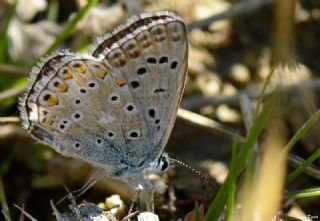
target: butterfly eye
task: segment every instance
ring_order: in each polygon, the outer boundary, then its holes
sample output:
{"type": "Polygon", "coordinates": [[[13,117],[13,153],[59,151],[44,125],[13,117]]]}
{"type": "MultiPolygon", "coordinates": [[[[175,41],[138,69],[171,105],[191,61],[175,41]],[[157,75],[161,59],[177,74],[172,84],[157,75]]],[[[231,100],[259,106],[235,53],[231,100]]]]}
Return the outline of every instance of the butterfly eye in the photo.
{"type": "Polygon", "coordinates": [[[165,171],[168,167],[169,166],[168,161],[164,160],[162,161],[163,163],[161,169],[161,171],[165,171]]]}

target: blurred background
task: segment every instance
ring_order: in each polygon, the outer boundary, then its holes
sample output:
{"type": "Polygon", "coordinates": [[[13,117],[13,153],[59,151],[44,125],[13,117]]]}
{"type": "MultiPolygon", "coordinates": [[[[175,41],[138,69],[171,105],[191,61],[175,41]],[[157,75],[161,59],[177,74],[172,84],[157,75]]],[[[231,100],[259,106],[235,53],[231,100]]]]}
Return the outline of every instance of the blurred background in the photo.
{"type": "MultiPolygon", "coordinates": [[[[156,1],[144,0],[95,1],[79,0],[64,1],[60,0],[1,0],[0,5],[0,165],[1,201],[3,211],[7,202],[12,220],[18,220],[21,212],[12,205],[24,206],[25,210],[39,220],[54,220],[50,200],[58,201],[68,193],[64,186],[71,190],[79,189],[86,182],[92,168],[82,161],[66,158],[46,146],[36,142],[21,128],[17,103],[18,97],[24,90],[31,67],[44,55],[56,49],[70,49],[75,52],[86,53],[89,45],[99,36],[110,31],[131,16],[146,11],[170,10],[179,15],[187,24],[189,32],[189,64],[187,81],[181,107],[198,114],[196,117],[180,112],[166,150],[219,183],[223,183],[228,171],[231,156],[232,134],[246,136],[245,112],[241,107],[244,96],[249,99],[250,105],[254,106],[265,81],[271,72],[275,71],[266,90],[267,96],[275,88],[281,88],[282,96],[277,111],[281,112],[281,135],[286,142],[319,106],[319,98],[317,94],[320,88],[320,0],[196,0],[161,0],[156,1]],[[274,71],[274,66],[288,63],[294,67],[289,71],[285,69],[274,71]],[[197,120],[198,115],[205,117],[204,123],[197,120]]],[[[200,178],[195,178],[189,170],[177,166],[162,176],[161,181],[168,186],[157,199],[156,210],[161,220],[173,220],[184,217],[187,213],[193,210],[195,201],[208,207],[217,190],[209,185],[200,178]]],[[[120,185],[114,180],[104,179],[84,194],[79,201],[85,199],[96,204],[105,203],[105,198],[115,193],[120,194],[124,202],[129,205],[132,194],[124,183],[120,185]]],[[[312,197],[291,202],[290,206],[282,205],[283,212],[307,221],[309,215],[316,216],[320,219],[320,201],[318,197],[312,197]]],[[[292,153],[304,159],[311,155],[319,146],[320,132],[314,127],[299,140],[292,153]]],[[[303,174],[286,188],[293,190],[319,185],[320,176],[303,174]]],[[[57,209],[65,211],[67,202],[63,202],[57,209]]],[[[287,168],[288,172],[293,170],[292,163],[287,168]]],[[[314,166],[319,165],[319,161],[315,161],[314,166]]]]}

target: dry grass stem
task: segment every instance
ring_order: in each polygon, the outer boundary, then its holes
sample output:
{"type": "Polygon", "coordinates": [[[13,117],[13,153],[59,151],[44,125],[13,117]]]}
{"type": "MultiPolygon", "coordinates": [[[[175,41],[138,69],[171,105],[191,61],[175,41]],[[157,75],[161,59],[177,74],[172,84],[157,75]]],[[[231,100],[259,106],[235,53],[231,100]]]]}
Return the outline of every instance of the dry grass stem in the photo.
{"type": "Polygon", "coordinates": [[[28,70],[25,68],[20,68],[6,64],[0,64],[0,75],[7,75],[15,77],[25,77],[29,75],[29,70],[28,70]]]}
{"type": "Polygon", "coordinates": [[[228,127],[202,115],[189,111],[185,109],[179,108],[178,113],[177,115],[179,119],[183,120],[193,125],[202,127],[202,128],[206,129],[211,132],[222,135],[222,136],[227,137],[231,139],[236,138],[240,141],[238,142],[243,142],[245,138],[240,135],[233,129],[228,127]]]}
{"type": "Polygon", "coordinates": [[[24,85],[22,86],[20,86],[15,88],[11,88],[5,91],[0,92],[0,102],[6,99],[18,96],[19,95],[25,90],[26,86],[24,85]]]}
{"type": "Polygon", "coordinates": [[[0,117],[0,124],[7,123],[18,123],[22,120],[18,117],[0,117]]]}
{"type": "Polygon", "coordinates": [[[270,0],[256,0],[252,1],[243,1],[239,3],[234,5],[231,9],[226,11],[222,13],[217,14],[202,20],[195,21],[189,24],[188,27],[188,31],[190,31],[197,28],[204,28],[208,26],[212,23],[219,20],[231,18],[246,13],[256,10],[261,7],[271,3],[274,1],[270,0]]]}
{"type": "MultiPolygon", "coordinates": [[[[192,97],[183,99],[182,104],[181,102],[181,107],[188,109],[197,109],[209,105],[217,106],[223,104],[231,105],[235,105],[239,104],[240,97],[244,95],[251,99],[257,99],[260,93],[260,87],[259,90],[256,86],[250,88],[238,91],[235,95],[219,95],[207,97],[192,97]]],[[[296,93],[300,93],[301,88],[316,89],[320,89],[320,78],[315,78],[308,81],[303,82],[299,82],[299,84],[294,84],[286,86],[281,87],[278,92],[288,95],[292,95],[296,93]]],[[[274,88],[267,88],[265,95],[266,98],[270,96],[274,92],[274,88]]]]}

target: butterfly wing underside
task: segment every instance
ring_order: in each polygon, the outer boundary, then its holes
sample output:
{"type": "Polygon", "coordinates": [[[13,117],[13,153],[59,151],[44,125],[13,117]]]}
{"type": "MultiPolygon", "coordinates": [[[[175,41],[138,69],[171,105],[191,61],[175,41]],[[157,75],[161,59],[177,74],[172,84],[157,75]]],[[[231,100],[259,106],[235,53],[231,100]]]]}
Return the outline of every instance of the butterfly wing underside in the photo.
{"type": "Polygon", "coordinates": [[[108,174],[112,175],[121,169],[130,168],[137,168],[155,159],[161,154],[171,132],[183,90],[187,65],[187,40],[186,29],[182,21],[168,12],[153,14],[143,14],[133,18],[125,25],[115,30],[112,35],[107,35],[92,46],[91,55],[80,55],[67,52],[57,52],[46,58],[36,67],[32,70],[30,82],[26,95],[21,99],[21,114],[24,125],[36,139],[50,145],[59,152],[65,155],[80,158],[105,169],[108,174]]]}
{"type": "Polygon", "coordinates": [[[185,25],[180,18],[169,12],[159,12],[154,15],[145,14],[132,18],[125,27],[121,27],[112,35],[108,35],[100,39],[92,46],[91,50],[93,56],[99,56],[103,55],[104,61],[110,63],[117,68],[119,75],[124,77],[129,85],[130,90],[135,99],[135,103],[140,107],[142,114],[147,126],[149,142],[149,150],[154,159],[161,154],[172,130],[184,88],[188,58],[188,44],[187,33],[185,25]]]}

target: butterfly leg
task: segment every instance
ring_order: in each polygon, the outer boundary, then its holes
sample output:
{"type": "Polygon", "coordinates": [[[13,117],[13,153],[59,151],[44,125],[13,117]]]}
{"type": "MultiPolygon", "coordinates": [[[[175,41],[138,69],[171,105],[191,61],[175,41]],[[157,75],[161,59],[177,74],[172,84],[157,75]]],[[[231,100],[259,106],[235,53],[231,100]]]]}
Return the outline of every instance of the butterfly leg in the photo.
{"type": "Polygon", "coordinates": [[[134,187],[136,188],[137,192],[135,199],[132,200],[134,201],[138,201],[142,211],[143,210],[144,210],[152,212],[154,211],[154,188],[152,184],[150,182],[145,174],[142,174],[144,175],[128,178],[129,183],[134,187]]]}
{"type": "Polygon", "coordinates": [[[86,183],[80,188],[78,190],[72,191],[73,194],[77,194],[74,198],[80,197],[83,194],[89,189],[99,180],[106,176],[106,173],[102,170],[98,169],[94,169],[93,173],[90,176],[86,183]]]}

